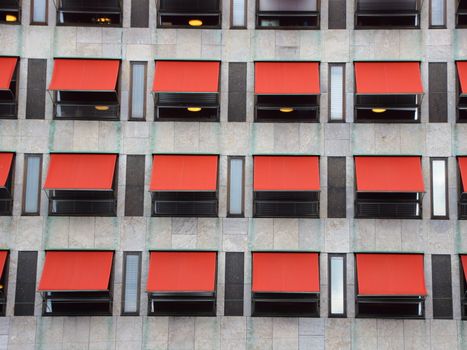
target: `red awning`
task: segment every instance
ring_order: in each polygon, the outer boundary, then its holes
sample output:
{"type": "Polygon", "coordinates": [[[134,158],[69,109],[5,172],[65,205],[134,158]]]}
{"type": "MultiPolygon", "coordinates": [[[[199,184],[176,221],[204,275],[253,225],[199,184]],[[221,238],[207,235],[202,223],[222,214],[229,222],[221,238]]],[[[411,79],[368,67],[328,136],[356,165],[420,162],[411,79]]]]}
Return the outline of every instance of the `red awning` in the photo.
{"type": "Polygon", "coordinates": [[[109,284],[112,267],[113,252],[109,251],[50,251],[46,253],[44,266],[39,286],[39,291],[105,291],[109,289],[109,284]]]}
{"type": "Polygon", "coordinates": [[[420,70],[420,62],[355,62],[356,94],[378,95],[387,94],[423,94],[423,89],[420,70]]]}
{"type": "Polygon", "coordinates": [[[305,293],[320,293],[319,263],[319,255],[316,253],[293,253],[271,252],[254,252],[252,258],[253,260],[252,265],[253,267],[252,292],[269,292],[292,293],[296,292],[305,293]]]}
{"type": "Polygon", "coordinates": [[[4,268],[6,263],[6,260],[8,255],[8,251],[4,250],[0,251],[0,278],[2,277],[4,268]]]}
{"type": "Polygon", "coordinates": [[[458,157],[458,161],[461,177],[463,189],[463,192],[466,192],[467,182],[467,157],[458,157]]]}
{"type": "Polygon", "coordinates": [[[461,93],[463,95],[467,94],[467,61],[459,61],[457,62],[456,63],[457,67],[458,77],[460,83],[461,93]]]}
{"type": "Polygon", "coordinates": [[[464,274],[464,276],[467,282],[467,255],[461,255],[461,261],[464,274]]]}
{"type": "Polygon", "coordinates": [[[153,164],[151,180],[150,191],[217,191],[218,164],[218,156],[206,155],[199,156],[197,155],[155,155],[153,159],[153,164]]]}
{"type": "Polygon", "coordinates": [[[423,296],[427,295],[425,284],[424,269],[424,256],[421,254],[357,254],[356,259],[357,267],[358,289],[358,295],[363,296],[423,296]]]}
{"type": "Polygon", "coordinates": [[[49,86],[49,90],[69,91],[87,91],[110,92],[116,90],[120,64],[120,60],[73,59],[55,59],[53,73],[51,82],[49,86]]]}
{"type": "Polygon", "coordinates": [[[7,182],[10,171],[11,168],[14,155],[13,153],[0,153],[0,188],[2,188],[6,186],[6,182],[7,182]]]}
{"type": "Polygon", "coordinates": [[[396,157],[392,156],[376,157],[364,157],[360,156],[355,158],[357,191],[362,192],[408,192],[412,193],[425,191],[420,157],[396,157]]]}
{"type": "Polygon", "coordinates": [[[18,58],[14,57],[0,57],[0,90],[9,90],[10,88],[11,81],[13,77],[18,58]]]}
{"type": "Polygon", "coordinates": [[[315,156],[254,156],[254,191],[320,191],[319,161],[319,157],[315,156]]]}
{"type": "Polygon", "coordinates": [[[50,190],[111,190],[112,188],[117,155],[111,154],[51,154],[48,173],[44,188],[50,190]]]}
{"type": "Polygon", "coordinates": [[[184,92],[199,93],[215,93],[219,92],[220,62],[206,61],[156,61],[153,91],[159,93],[180,93],[184,92]]]}
{"type": "Polygon", "coordinates": [[[287,94],[296,95],[310,94],[315,95],[320,94],[320,86],[319,63],[313,62],[255,62],[255,94],[262,94],[285,95],[287,94]]]}
{"type": "Polygon", "coordinates": [[[147,292],[213,292],[216,288],[216,252],[151,252],[150,263],[148,275],[147,288],[147,292]]]}

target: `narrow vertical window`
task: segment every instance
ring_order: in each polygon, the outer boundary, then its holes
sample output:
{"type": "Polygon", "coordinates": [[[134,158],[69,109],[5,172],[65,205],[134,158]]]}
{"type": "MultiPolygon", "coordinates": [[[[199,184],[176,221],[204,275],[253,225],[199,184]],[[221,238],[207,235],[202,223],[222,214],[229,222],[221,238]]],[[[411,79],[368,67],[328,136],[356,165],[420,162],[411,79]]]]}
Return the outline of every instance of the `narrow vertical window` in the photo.
{"type": "Polygon", "coordinates": [[[446,26],[446,4],[445,0],[430,0],[430,28],[445,28],[446,26]]]}
{"type": "Polygon", "coordinates": [[[231,28],[245,28],[247,27],[246,22],[246,8],[247,0],[231,0],[231,28]]]}
{"type": "Polygon", "coordinates": [[[131,79],[130,102],[130,120],[144,120],[145,116],[146,98],[146,62],[131,62],[131,79]]]}
{"type": "Polygon", "coordinates": [[[47,13],[48,1],[46,0],[32,0],[31,12],[31,24],[47,24],[47,13]]]}
{"type": "Polygon", "coordinates": [[[345,112],[344,114],[345,106],[345,64],[330,64],[329,67],[329,121],[334,122],[341,122],[345,120],[345,112]]]}
{"type": "Polygon", "coordinates": [[[122,298],[122,315],[139,315],[140,284],[141,274],[141,252],[125,252],[124,255],[123,287],[122,298]]]}
{"type": "Polygon", "coordinates": [[[432,219],[448,219],[448,196],[447,192],[448,188],[447,177],[447,160],[444,158],[431,158],[431,202],[432,206],[431,213],[432,219]]]}
{"type": "Polygon", "coordinates": [[[329,276],[329,317],[345,317],[346,313],[346,304],[345,306],[346,293],[345,289],[346,283],[346,258],[345,254],[328,254],[329,276]]]}
{"type": "Polygon", "coordinates": [[[23,191],[23,215],[40,215],[40,198],[41,176],[42,160],[42,156],[37,154],[26,154],[25,157],[24,180],[23,182],[24,186],[23,191]]]}
{"type": "Polygon", "coordinates": [[[228,216],[243,216],[244,212],[244,157],[229,157],[228,171],[229,175],[228,192],[228,216]]]}

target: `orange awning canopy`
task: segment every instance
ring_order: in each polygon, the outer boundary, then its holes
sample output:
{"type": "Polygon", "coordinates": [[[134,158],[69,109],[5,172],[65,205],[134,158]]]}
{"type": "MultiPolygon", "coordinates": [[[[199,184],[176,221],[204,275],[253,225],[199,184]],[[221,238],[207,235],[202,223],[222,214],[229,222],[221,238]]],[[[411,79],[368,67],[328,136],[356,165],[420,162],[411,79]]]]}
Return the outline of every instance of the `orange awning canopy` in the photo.
{"type": "Polygon", "coordinates": [[[424,256],[421,254],[356,254],[358,286],[358,296],[423,296],[427,295],[425,284],[424,269],[424,256]]]}
{"type": "Polygon", "coordinates": [[[309,94],[316,95],[320,94],[320,86],[319,63],[313,62],[255,62],[255,94],[261,94],[284,95],[302,95],[309,94]]]}
{"type": "Polygon", "coordinates": [[[208,61],[156,61],[155,68],[155,73],[153,87],[153,91],[157,93],[215,93],[219,92],[220,62],[208,61]]]}
{"type": "Polygon", "coordinates": [[[356,62],[354,66],[355,70],[356,94],[373,95],[377,95],[390,94],[394,95],[411,94],[423,94],[423,88],[420,70],[420,62],[356,62]]]}
{"type": "Polygon", "coordinates": [[[463,190],[464,194],[466,192],[467,182],[467,157],[458,157],[458,162],[460,171],[461,179],[463,190]]]}
{"type": "Polygon", "coordinates": [[[147,286],[147,292],[213,292],[216,288],[216,252],[151,252],[147,286]]]}
{"type": "Polygon", "coordinates": [[[320,191],[319,161],[319,157],[315,156],[254,156],[254,191],[320,191]]]}
{"type": "Polygon", "coordinates": [[[113,154],[51,154],[48,172],[44,188],[48,190],[112,190],[114,174],[116,165],[117,155],[113,154]]]}
{"type": "Polygon", "coordinates": [[[464,276],[466,280],[467,283],[467,255],[461,255],[461,261],[464,274],[464,276]]]}
{"type": "Polygon", "coordinates": [[[359,156],[355,158],[355,165],[357,192],[398,192],[419,193],[425,191],[420,157],[399,157],[395,156],[373,157],[359,156]]]}
{"type": "Polygon", "coordinates": [[[109,289],[109,284],[112,268],[113,252],[109,251],[50,251],[46,253],[44,266],[39,286],[39,291],[105,291],[109,289]]]}
{"type": "Polygon", "coordinates": [[[108,92],[116,91],[120,64],[120,60],[86,59],[55,59],[52,79],[49,86],[49,90],[68,91],[108,92]]]}
{"type": "Polygon", "coordinates": [[[14,155],[13,153],[0,153],[0,188],[4,188],[6,185],[10,172],[14,155]]]}
{"type": "Polygon", "coordinates": [[[150,191],[217,191],[218,164],[218,156],[212,155],[155,155],[153,158],[153,165],[151,178],[150,191]]]}
{"type": "Polygon", "coordinates": [[[252,290],[254,292],[304,293],[320,293],[319,263],[319,255],[316,253],[294,253],[272,252],[254,252],[252,258],[253,269],[252,290]]]}
{"type": "Polygon", "coordinates": [[[467,94],[467,61],[460,61],[456,62],[457,69],[460,86],[461,94],[463,95],[467,94]]]}
{"type": "Polygon", "coordinates": [[[9,90],[10,88],[11,81],[13,77],[16,66],[18,59],[19,58],[13,57],[0,57],[0,90],[9,90]]]}
{"type": "Polygon", "coordinates": [[[3,273],[6,262],[8,255],[8,251],[4,250],[0,251],[0,278],[2,278],[3,277],[3,273]]]}

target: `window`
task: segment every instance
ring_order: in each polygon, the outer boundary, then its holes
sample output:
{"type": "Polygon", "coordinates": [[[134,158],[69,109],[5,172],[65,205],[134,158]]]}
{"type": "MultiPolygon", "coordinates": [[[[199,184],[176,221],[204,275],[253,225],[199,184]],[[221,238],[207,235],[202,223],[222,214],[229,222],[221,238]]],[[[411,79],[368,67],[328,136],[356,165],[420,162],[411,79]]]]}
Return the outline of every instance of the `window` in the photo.
{"type": "Polygon", "coordinates": [[[31,24],[47,24],[48,6],[48,0],[32,0],[31,3],[31,24]]]}
{"type": "Polygon", "coordinates": [[[220,0],[180,0],[176,1],[172,0],[158,0],[158,27],[169,28],[197,28],[201,29],[220,28],[221,22],[220,0]]]}
{"type": "Polygon", "coordinates": [[[448,208],[448,193],[447,170],[447,158],[431,158],[431,203],[432,207],[431,214],[432,219],[449,219],[448,208]]]}
{"type": "Polygon", "coordinates": [[[247,1],[249,0],[230,0],[231,2],[231,28],[234,29],[245,29],[247,26],[247,1]]]}
{"type": "Polygon", "coordinates": [[[8,282],[9,259],[9,252],[3,249],[0,253],[0,316],[6,316],[6,311],[8,282]]]}
{"type": "Polygon", "coordinates": [[[432,273],[432,291],[433,313],[433,319],[452,319],[453,317],[452,283],[451,262],[451,255],[447,254],[446,255],[432,254],[431,259],[432,263],[431,267],[432,273]]]}
{"type": "Polygon", "coordinates": [[[319,122],[320,75],[319,74],[319,63],[315,62],[255,62],[255,122],[319,122]]]}
{"type": "Polygon", "coordinates": [[[467,1],[465,0],[457,0],[456,3],[457,7],[456,8],[456,28],[463,28],[467,27],[467,1]]]}
{"type": "Polygon", "coordinates": [[[391,1],[369,0],[356,0],[355,27],[358,29],[375,29],[379,28],[392,29],[408,28],[417,29],[420,25],[420,20],[421,0],[403,0],[391,1]]]}
{"type": "Polygon", "coordinates": [[[219,121],[219,90],[220,62],[206,61],[156,61],[154,83],[153,89],[155,101],[155,120],[160,121],[219,121]]]}
{"type": "Polygon", "coordinates": [[[200,217],[218,217],[218,155],[155,155],[153,159],[153,165],[150,189],[152,196],[152,216],[200,217]]]}
{"type": "Polygon", "coordinates": [[[457,122],[462,123],[467,121],[467,61],[456,61],[457,71],[457,122]]]}
{"type": "Polygon", "coordinates": [[[146,62],[131,62],[131,77],[130,100],[130,120],[145,120],[146,100],[146,72],[147,66],[146,62]]]}
{"type": "Polygon", "coordinates": [[[329,287],[329,317],[345,317],[346,315],[346,254],[328,254],[329,287]]]}
{"type": "Polygon", "coordinates": [[[257,19],[257,28],[285,28],[308,29],[319,29],[320,24],[319,9],[319,0],[293,0],[289,1],[275,0],[257,0],[257,11],[256,15],[257,19]]]}
{"type": "Polygon", "coordinates": [[[122,293],[122,315],[132,315],[136,316],[139,315],[140,292],[141,274],[141,252],[124,252],[124,259],[122,293]]]}
{"type": "Polygon", "coordinates": [[[57,0],[57,25],[90,26],[90,25],[99,26],[121,26],[122,20],[122,16],[121,1],[117,0],[100,0],[96,1],[84,0],[57,0]]]}
{"type": "Polygon", "coordinates": [[[345,122],[345,64],[329,64],[329,122],[345,122]]]}
{"type": "Polygon", "coordinates": [[[52,92],[54,107],[54,119],[83,120],[119,120],[120,110],[118,86],[118,80],[120,65],[120,60],[68,59],[55,59],[52,79],[48,89],[52,92]]]}
{"type": "Polygon", "coordinates": [[[14,161],[15,157],[13,153],[0,153],[0,216],[8,216],[12,215],[13,203],[13,199],[14,165],[14,161]]]}
{"type": "Polygon", "coordinates": [[[17,118],[17,103],[18,95],[19,59],[15,57],[0,57],[0,119],[13,119],[17,118]]]}
{"type": "Polygon", "coordinates": [[[319,157],[313,156],[254,156],[254,176],[253,213],[254,217],[301,217],[318,218],[320,205],[319,197],[320,193],[319,157]]]}
{"type": "Polygon", "coordinates": [[[355,62],[354,66],[355,70],[355,98],[354,102],[355,106],[354,116],[355,122],[380,123],[420,123],[420,108],[423,95],[423,89],[419,62],[355,62]]]}
{"type": "Polygon", "coordinates": [[[20,7],[21,1],[19,0],[2,0],[0,3],[0,23],[5,24],[20,24],[21,20],[21,5],[20,7]]]}
{"type": "Polygon", "coordinates": [[[430,0],[430,28],[446,28],[446,1],[444,0],[430,0]]]}
{"type": "Polygon", "coordinates": [[[217,276],[217,252],[199,251],[184,252],[180,251],[160,251],[151,253],[147,284],[148,300],[148,315],[153,316],[216,316],[217,276]]]}
{"type": "Polygon", "coordinates": [[[36,291],[37,262],[38,252],[36,251],[18,251],[15,298],[14,311],[14,316],[34,316],[36,291]]]}
{"type": "Polygon", "coordinates": [[[113,266],[113,251],[47,251],[38,290],[42,293],[43,303],[43,316],[112,316],[113,266]]]}
{"type": "Polygon", "coordinates": [[[319,317],[320,287],[319,264],[319,253],[267,252],[252,252],[252,316],[271,317],[281,316],[296,317],[319,317]]]}
{"type": "Polygon", "coordinates": [[[462,254],[464,255],[460,255],[460,260],[459,267],[460,273],[461,301],[461,311],[462,319],[465,320],[467,319],[467,255],[462,254]]]}
{"type": "Polygon", "coordinates": [[[462,220],[467,219],[467,190],[466,192],[467,184],[467,157],[458,157],[458,192],[459,196],[458,205],[458,218],[462,220]]]}
{"type": "Polygon", "coordinates": [[[47,192],[49,200],[49,215],[80,216],[115,216],[117,203],[116,195],[117,183],[117,173],[116,169],[117,159],[117,155],[107,154],[51,154],[47,176],[44,188],[47,192]]]}
{"type": "Polygon", "coordinates": [[[228,216],[236,216],[243,217],[244,213],[244,165],[245,161],[244,157],[239,157],[233,156],[228,158],[229,177],[228,188],[228,216]]]}
{"type": "Polygon", "coordinates": [[[41,188],[42,166],[42,155],[38,154],[26,154],[25,156],[24,177],[23,182],[24,186],[23,191],[23,215],[40,215],[40,194],[41,188]]]}

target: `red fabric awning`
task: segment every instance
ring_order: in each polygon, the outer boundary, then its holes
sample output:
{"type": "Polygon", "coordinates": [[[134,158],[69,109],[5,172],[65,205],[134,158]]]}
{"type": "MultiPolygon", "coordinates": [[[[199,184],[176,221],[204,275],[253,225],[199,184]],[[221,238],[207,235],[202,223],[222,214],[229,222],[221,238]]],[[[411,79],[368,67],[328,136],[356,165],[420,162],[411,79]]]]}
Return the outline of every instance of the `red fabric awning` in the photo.
{"type": "Polygon", "coordinates": [[[206,61],[156,61],[153,87],[153,91],[159,93],[180,93],[184,92],[199,93],[215,93],[219,92],[220,62],[206,61]]]}
{"type": "Polygon", "coordinates": [[[0,251],[0,278],[2,277],[4,268],[6,263],[6,260],[8,256],[8,251],[4,250],[0,251]]]}
{"type": "Polygon", "coordinates": [[[319,157],[315,156],[254,156],[254,191],[320,191],[319,161],[319,157]]]}
{"type": "Polygon", "coordinates": [[[0,90],[9,90],[10,88],[11,81],[13,77],[16,66],[18,59],[19,58],[13,57],[0,57],[0,90]]]}
{"type": "Polygon", "coordinates": [[[460,81],[461,94],[463,95],[467,94],[467,61],[459,61],[457,62],[456,63],[457,68],[459,83],[460,81]]]}
{"type": "Polygon", "coordinates": [[[356,254],[358,286],[358,296],[423,296],[427,295],[425,284],[424,269],[424,256],[421,254],[356,254]]]}
{"type": "Polygon", "coordinates": [[[420,70],[420,62],[356,62],[354,66],[355,68],[356,94],[380,95],[385,94],[423,94],[423,88],[420,70]]]}
{"type": "Polygon", "coordinates": [[[120,64],[120,60],[84,59],[55,59],[52,79],[49,86],[49,90],[70,91],[87,91],[110,92],[116,90],[120,64]]]}
{"type": "Polygon", "coordinates": [[[294,95],[300,95],[309,94],[316,95],[320,94],[320,86],[319,63],[313,62],[255,62],[255,94],[262,94],[285,95],[289,94],[294,95]]]}
{"type": "Polygon", "coordinates": [[[461,261],[464,274],[464,276],[467,282],[467,255],[461,255],[461,261]]]}
{"type": "Polygon", "coordinates": [[[111,190],[112,188],[117,155],[113,154],[51,154],[48,173],[44,188],[50,190],[111,190]]]}
{"type": "Polygon", "coordinates": [[[466,192],[467,182],[467,157],[458,157],[458,161],[461,178],[462,185],[463,189],[463,192],[466,192]]]}
{"type": "Polygon", "coordinates": [[[320,293],[319,263],[319,255],[316,253],[293,253],[271,252],[254,252],[252,255],[253,262],[252,263],[253,269],[252,292],[271,292],[292,293],[296,292],[303,293],[320,293]]]}
{"type": "Polygon", "coordinates": [[[216,288],[216,252],[175,252],[151,252],[150,262],[147,285],[147,292],[213,292],[216,288]]]}
{"type": "Polygon", "coordinates": [[[420,157],[396,157],[392,156],[376,157],[367,157],[359,156],[355,158],[355,169],[356,175],[357,191],[362,192],[410,192],[412,193],[425,191],[420,157]]]}
{"type": "Polygon", "coordinates": [[[105,291],[109,289],[109,284],[112,268],[113,252],[109,251],[50,251],[46,253],[44,266],[39,286],[39,291],[105,291]]]}
{"type": "Polygon", "coordinates": [[[155,155],[153,158],[153,164],[150,188],[150,191],[217,191],[218,164],[218,156],[208,155],[155,155]]]}
{"type": "Polygon", "coordinates": [[[13,160],[14,154],[12,153],[0,153],[0,188],[1,188],[5,187],[9,176],[13,160]]]}

